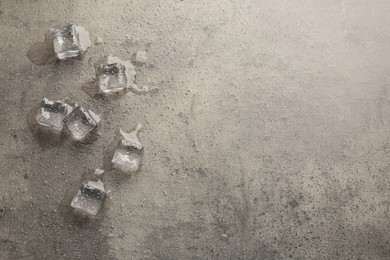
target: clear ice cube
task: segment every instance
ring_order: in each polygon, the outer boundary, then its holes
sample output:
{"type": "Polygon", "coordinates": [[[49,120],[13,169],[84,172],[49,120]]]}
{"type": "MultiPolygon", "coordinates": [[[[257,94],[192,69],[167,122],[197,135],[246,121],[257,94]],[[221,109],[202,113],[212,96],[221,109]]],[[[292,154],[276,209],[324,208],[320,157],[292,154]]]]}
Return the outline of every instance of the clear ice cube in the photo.
{"type": "Polygon", "coordinates": [[[100,209],[107,194],[105,193],[104,184],[100,180],[97,182],[90,181],[87,183],[82,184],[73,199],[71,203],[71,207],[75,209],[81,210],[93,215],[97,215],[100,209]]]}
{"type": "Polygon", "coordinates": [[[98,78],[100,91],[105,94],[123,94],[127,88],[127,78],[125,73],[126,69],[122,64],[118,63],[111,64],[102,64],[96,67],[96,74],[98,78]]]}
{"type": "Polygon", "coordinates": [[[63,119],[63,121],[65,125],[72,135],[75,140],[81,140],[97,126],[97,122],[95,120],[88,111],[87,109],[81,106],[79,106],[76,108],[69,114],[63,119]]]}
{"type": "Polygon", "coordinates": [[[36,119],[38,123],[38,124],[49,127],[53,128],[54,130],[61,131],[63,127],[63,120],[66,115],[71,112],[72,108],[72,107],[65,103],[60,101],[51,101],[46,98],[43,98],[40,105],[36,119]]]}
{"type": "Polygon", "coordinates": [[[112,162],[114,167],[124,172],[129,173],[134,173],[138,171],[143,155],[143,146],[138,138],[139,131],[141,130],[142,126],[138,125],[136,130],[129,134],[125,133],[121,131],[122,134],[125,139],[121,139],[118,144],[113,157],[112,162]]]}
{"type": "Polygon", "coordinates": [[[69,25],[62,28],[54,29],[52,32],[52,36],[54,51],[57,58],[61,60],[65,59],[76,58],[81,55],[81,50],[80,46],[79,37],[74,25],[69,25]]]}

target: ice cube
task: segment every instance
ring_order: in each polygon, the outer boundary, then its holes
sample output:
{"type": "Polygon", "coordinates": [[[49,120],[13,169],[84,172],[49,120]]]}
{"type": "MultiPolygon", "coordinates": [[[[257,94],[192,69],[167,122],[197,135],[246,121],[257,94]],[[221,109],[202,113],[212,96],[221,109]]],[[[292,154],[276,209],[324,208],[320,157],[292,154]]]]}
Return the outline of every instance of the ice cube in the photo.
{"type": "Polygon", "coordinates": [[[129,173],[134,173],[138,171],[143,155],[143,146],[139,140],[138,135],[142,127],[140,124],[134,131],[129,134],[125,133],[121,130],[121,133],[123,136],[125,138],[120,140],[115,151],[112,161],[114,167],[124,172],[129,173]]]}
{"type": "Polygon", "coordinates": [[[81,210],[93,215],[97,215],[107,194],[105,193],[104,184],[100,180],[96,182],[92,181],[88,181],[88,183],[83,183],[80,187],[76,194],[71,203],[71,207],[75,209],[81,210]]]}
{"type": "Polygon", "coordinates": [[[97,127],[97,123],[95,120],[88,111],[87,109],[81,106],[79,106],[76,108],[69,114],[63,119],[63,121],[65,125],[72,135],[75,140],[80,140],[82,139],[95,128],[97,127]]]}
{"type": "Polygon", "coordinates": [[[52,30],[52,36],[54,51],[57,58],[61,60],[73,58],[77,58],[81,56],[81,50],[80,45],[79,36],[75,28],[75,25],[68,25],[64,27],[52,30]]]}
{"type": "Polygon", "coordinates": [[[96,74],[98,78],[100,91],[105,94],[122,94],[126,91],[127,87],[127,79],[125,71],[126,67],[119,63],[113,63],[111,64],[102,64],[96,67],[96,74]]]}
{"type": "Polygon", "coordinates": [[[114,167],[128,173],[134,173],[138,170],[142,157],[143,146],[139,147],[130,142],[130,141],[121,139],[119,142],[116,150],[112,160],[114,167]]]}
{"type": "Polygon", "coordinates": [[[72,108],[71,106],[63,102],[59,101],[51,101],[46,98],[43,98],[40,105],[36,119],[38,123],[39,124],[45,126],[50,127],[55,130],[60,131],[62,130],[63,126],[63,120],[66,115],[71,112],[72,108]]]}

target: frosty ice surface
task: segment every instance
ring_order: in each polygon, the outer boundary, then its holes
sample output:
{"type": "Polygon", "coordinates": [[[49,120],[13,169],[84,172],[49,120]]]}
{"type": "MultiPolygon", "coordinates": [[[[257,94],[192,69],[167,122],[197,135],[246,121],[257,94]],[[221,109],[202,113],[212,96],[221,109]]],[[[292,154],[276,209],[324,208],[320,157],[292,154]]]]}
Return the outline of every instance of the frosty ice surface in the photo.
{"type": "Polygon", "coordinates": [[[125,73],[126,67],[119,63],[115,63],[111,64],[102,64],[96,67],[96,74],[98,78],[100,91],[105,94],[119,94],[124,93],[127,88],[127,78],[125,73]]]}
{"type": "Polygon", "coordinates": [[[78,57],[81,55],[80,43],[79,42],[79,37],[74,25],[69,25],[62,28],[54,29],[52,32],[52,36],[54,51],[57,58],[61,60],[66,59],[78,57]]]}
{"type": "Polygon", "coordinates": [[[72,109],[72,107],[63,102],[59,101],[51,101],[46,98],[42,99],[41,104],[36,117],[37,122],[41,125],[50,127],[54,129],[54,130],[61,131],[63,127],[63,119],[72,109]]]}
{"type": "Polygon", "coordinates": [[[98,182],[88,181],[90,182],[82,184],[76,194],[71,203],[71,207],[75,209],[81,210],[93,215],[97,215],[105,198],[106,198],[106,194],[103,183],[99,180],[98,182]]]}
{"type": "Polygon", "coordinates": [[[76,107],[71,113],[64,118],[63,121],[65,125],[72,135],[75,140],[81,140],[97,126],[97,122],[95,120],[88,111],[87,109],[81,106],[76,107]]]}
{"type": "Polygon", "coordinates": [[[138,138],[138,134],[142,127],[141,125],[138,125],[136,130],[129,134],[125,133],[121,131],[124,138],[120,140],[118,144],[112,160],[113,166],[118,169],[124,172],[131,173],[135,173],[139,168],[143,155],[143,146],[140,142],[138,138]]]}

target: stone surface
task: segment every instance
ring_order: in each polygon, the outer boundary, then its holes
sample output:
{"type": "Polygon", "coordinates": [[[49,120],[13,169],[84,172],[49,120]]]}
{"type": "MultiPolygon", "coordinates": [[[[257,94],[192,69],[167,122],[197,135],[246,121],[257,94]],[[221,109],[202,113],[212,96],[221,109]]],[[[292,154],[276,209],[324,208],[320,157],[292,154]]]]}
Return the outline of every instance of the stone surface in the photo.
{"type": "Polygon", "coordinates": [[[9,228],[8,237],[0,242],[0,259],[119,259],[293,259],[389,259],[390,224],[389,211],[390,104],[389,73],[390,64],[389,1],[346,0],[336,1],[281,0],[157,1],[146,0],[62,1],[47,1],[0,1],[0,57],[2,61],[0,96],[0,208],[7,209],[0,222],[0,226],[9,228]],[[43,96],[70,100],[98,109],[102,114],[101,137],[92,144],[47,146],[29,130],[26,118],[29,111],[40,102],[43,96]],[[146,48],[153,65],[139,68],[136,84],[149,86],[151,91],[145,96],[129,94],[115,101],[91,97],[79,90],[95,74],[91,66],[103,55],[112,53],[120,57],[128,57],[141,48],[146,48]],[[41,39],[46,29],[65,21],[83,23],[96,36],[104,36],[105,44],[92,48],[83,62],[56,63],[41,67],[33,65],[25,55],[31,44],[41,39]],[[81,179],[101,165],[106,156],[107,171],[104,175],[106,187],[113,190],[108,211],[82,226],[63,213],[71,201],[81,179]],[[141,172],[130,177],[108,171],[112,156],[104,154],[112,143],[117,144],[116,129],[132,126],[135,121],[146,125],[141,139],[145,149],[141,172]],[[61,204],[69,189],[69,200],[61,204]],[[228,234],[228,240],[220,239],[221,234],[228,234]]]}

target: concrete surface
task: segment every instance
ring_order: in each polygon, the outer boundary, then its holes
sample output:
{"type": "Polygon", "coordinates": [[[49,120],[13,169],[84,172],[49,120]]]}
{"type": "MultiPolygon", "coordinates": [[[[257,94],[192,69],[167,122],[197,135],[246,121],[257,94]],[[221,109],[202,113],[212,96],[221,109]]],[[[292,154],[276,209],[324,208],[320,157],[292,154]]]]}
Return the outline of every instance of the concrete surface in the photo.
{"type": "Polygon", "coordinates": [[[389,75],[390,59],[390,2],[383,0],[368,1],[358,0],[224,0],[208,1],[170,0],[162,1],[140,0],[49,1],[39,0],[0,0],[0,58],[2,62],[0,73],[0,164],[0,259],[390,259],[390,225],[389,221],[390,125],[389,75]],[[76,144],[37,132],[28,123],[42,96],[54,99],[68,99],[91,108],[102,116],[101,135],[94,143],[76,144]],[[91,98],[82,89],[94,76],[93,64],[102,56],[111,54],[126,59],[139,49],[147,49],[150,63],[138,69],[137,81],[153,89],[145,96],[131,94],[120,99],[91,98]],[[93,45],[83,61],[74,61],[36,66],[27,59],[26,53],[33,44],[42,40],[46,29],[70,23],[81,24],[90,31],[92,39],[103,38],[103,44],[93,45]],[[106,162],[112,142],[119,138],[119,126],[130,131],[139,121],[146,126],[140,137],[146,149],[141,172],[131,178],[111,170],[106,162]],[[69,199],[81,181],[89,178],[96,168],[106,168],[103,179],[111,193],[103,211],[93,221],[80,221],[69,214],[69,199]]]}

